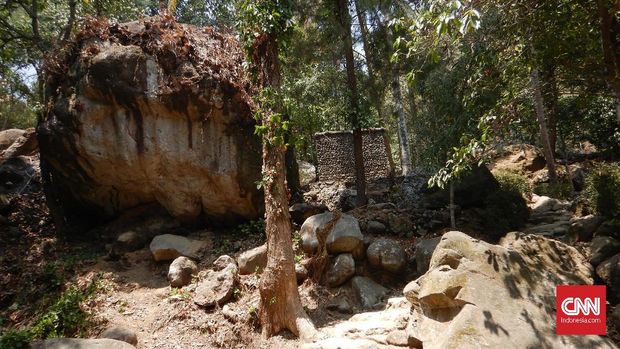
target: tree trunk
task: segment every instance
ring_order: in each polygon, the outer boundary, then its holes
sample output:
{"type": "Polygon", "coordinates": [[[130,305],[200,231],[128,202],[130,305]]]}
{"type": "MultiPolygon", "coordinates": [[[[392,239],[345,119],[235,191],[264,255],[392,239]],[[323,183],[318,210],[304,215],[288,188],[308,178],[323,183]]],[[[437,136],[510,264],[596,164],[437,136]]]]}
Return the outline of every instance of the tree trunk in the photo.
{"type": "Polygon", "coordinates": [[[616,112],[617,116],[617,121],[620,125],[620,44],[618,40],[620,33],[620,23],[616,14],[620,7],[620,1],[597,0],[596,2],[600,24],[601,38],[605,64],[606,68],[606,79],[608,84],[612,90],[617,102],[616,112]],[[610,9],[608,3],[613,6],[610,9]]]}
{"type": "Polygon", "coordinates": [[[550,147],[553,153],[556,154],[557,148],[557,125],[558,101],[559,93],[556,79],[555,68],[552,64],[548,64],[543,70],[542,77],[542,89],[543,97],[546,107],[546,117],[549,137],[550,147]]]}
{"type": "Polygon", "coordinates": [[[394,102],[394,112],[397,116],[398,134],[400,148],[401,168],[403,177],[404,176],[410,175],[412,171],[411,154],[408,140],[407,129],[404,110],[403,109],[401,88],[400,81],[400,77],[398,69],[398,65],[394,63],[391,70],[392,76],[392,91],[394,102]]]}
{"type": "Polygon", "coordinates": [[[539,77],[537,68],[531,68],[531,84],[533,100],[541,134],[541,139],[545,158],[547,165],[550,183],[555,183],[557,180],[557,176],[553,153],[551,149],[546,122],[544,115],[544,104],[541,91],[539,77]]]}
{"type": "Polygon", "coordinates": [[[370,96],[378,115],[379,119],[385,124],[388,124],[383,113],[383,104],[376,77],[372,50],[371,49],[369,40],[368,29],[365,15],[361,8],[358,0],[354,0],[358,21],[360,26],[360,30],[366,63],[368,71],[370,91],[370,96]]]}
{"type": "MultiPolygon", "coordinates": [[[[287,329],[307,342],[315,337],[316,329],[302,306],[298,290],[294,264],[294,254],[292,246],[291,229],[285,180],[285,144],[278,144],[274,140],[280,125],[272,121],[270,116],[276,110],[264,110],[261,123],[268,128],[263,137],[263,170],[264,186],[267,247],[267,264],[262,274],[259,285],[260,301],[260,316],[263,337],[269,337],[287,329]]],[[[264,88],[271,88],[278,92],[281,84],[277,41],[265,33],[256,38],[254,45],[253,59],[258,69],[259,87],[264,88]]]]}
{"type": "Polygon", "coordinates": [[[351,32],[351,23],[348,6],[346,0],[336,0],[337,14],[341,30],[344,46],[346,62],[347,80],[349,91],[351,123],[353,128],[354,156],[356,179],[357,198],[356,207],[364,206],[367,202],[366,189],[366,181],[364,168],[363,149],[361,123],[359,112],[359,97],[357,87],[351,32]]]}
{"type": "Polygon", "coordinates": [[[70,0],[68,1],[69,7],[69,15],[66,26],[65,27],[61,36],[61,40],[66,41],[69,39],[75,23],[76,11],[77,1],[75,0],[70,0]]]}

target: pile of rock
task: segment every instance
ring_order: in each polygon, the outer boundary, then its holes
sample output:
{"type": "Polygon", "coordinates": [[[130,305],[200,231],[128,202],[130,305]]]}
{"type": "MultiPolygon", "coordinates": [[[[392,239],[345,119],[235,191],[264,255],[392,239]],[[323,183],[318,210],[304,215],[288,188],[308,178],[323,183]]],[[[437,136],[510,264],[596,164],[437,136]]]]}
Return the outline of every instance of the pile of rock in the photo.
{"type": "Polygon", "coordinates": [[[360,303],[365,308],[372,308],[381,302],[388,290],[368,277],[366,267],[386,273],[396,275],[405,271],[407,263],[405,251],[399,243],[388,239],[379,239],[372,241],[364,238],[357,219],[350,215],[331,212],[325,212],[308,218],[301,227],[301,248],[306,255],[313,256],[318,252],[319,246],[317,234],[325,234],[325,248],[330,257],[330,262],[326,269],[323,281],[328,287],[339,287],[350,281],[360,303]]]}
{"type": "Polygon", "coordinates": [[[528,223],[524,230],[526,233],[536,234],[551,237],[562,237],[568,233],[571,226],[571,219],[573,215],[570,202],[556,199],[545,196],[540,196],[533,194],[529,206],[531,213],[528,223]]]}

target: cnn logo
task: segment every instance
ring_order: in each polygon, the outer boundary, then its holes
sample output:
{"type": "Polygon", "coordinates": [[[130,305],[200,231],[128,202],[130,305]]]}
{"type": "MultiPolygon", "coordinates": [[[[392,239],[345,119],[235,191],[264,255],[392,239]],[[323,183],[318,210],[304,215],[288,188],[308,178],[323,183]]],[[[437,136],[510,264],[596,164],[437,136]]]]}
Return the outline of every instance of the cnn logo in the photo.
{"type": "Polygon", "coordinates": [[[600,298],[586,298],[568,297],[562,301],[561,306],[562,311],[567,315],[571,316],[584,315],[588,315],[592,314],[597,316],[600,315],[600,298]]]}
{"type": "Polygon", "coordinates": [[[561,335],[602,335],[606,334],[606,290],[605,286],[572,285],[568,286],[556,286],[556,334],[561,335]]]}

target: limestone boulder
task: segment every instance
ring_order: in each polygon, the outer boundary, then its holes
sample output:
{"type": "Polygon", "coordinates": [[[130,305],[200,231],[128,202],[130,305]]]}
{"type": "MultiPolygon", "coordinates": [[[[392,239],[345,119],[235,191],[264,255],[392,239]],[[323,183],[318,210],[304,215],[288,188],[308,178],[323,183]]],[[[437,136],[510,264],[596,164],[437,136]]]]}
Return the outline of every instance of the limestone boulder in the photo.
{"type": "Polygon", "coordinates": [[[30,344],[29,348],[34,349],[136,349],[133,345],[123,341],[112,339],[93,339],[71,338],[55,338],[34,342],[30,344]]]}
{"type": "Polygon", "coordinates": [[[138,342],[137,336],[135,332],[125,327],[118,326],[114,326],[106,329],[99,337],[104,338],[112,339],[125,342],[130,344],[136,346],[138,342]]]}
{"type": "Polygon", "coordinates": [[[267,245],[262,245],[244,252],[240,254],[237,258],[237,262],[239,269],[239,274],[244,275],[255,273],[260,273],[266,267],[267,263],[267,245]]]}
{"type": "Polygon", "coordinates": [[[182,256],[175,259],[171,264],[167,276],[171,286],[174,287],[182,287],[187,285],[191,283],[193,275],[197,272],[198,268],[195,262],[188,258],[183,256],[182,256]]]}
{"type": "Polygon", "coordinates": [[[396,241],[388,239],[379,239],[370,244],[366,252],[368,261],[372,266],[384,269],[389,272],[396,273],[402,270],[406,263],[406,255],[404,250],[400,244],[396,241]]]}
{"type": "Polygon", "coordinates": [[[325,278],[326,284],[330,287],[336,287],[341,285],[350,279],[355,273],[355,262],[352,255],[348,253],[344,254],[341,254],[337,256],[328,268],[325,278]]]}
{"type": "Polygon", "coordinates": [[[453,231],[443,235],[432,256],[429,271],[405,287],[404,294],[413,305],[416,316],[416,326],[417,334],[425,349],[452,348],[616,348],[609,338],[595,336],[555,336],[555,287],[560,284],[593,284],[593,270],[585,258],[574,248],[560,242],[540,236],[517,233],[509,233],[497,246],[474,239],[463,233],[453,231]]]}
{"type": "Polygon", "coordinates": [[[50,190],[69,219],[94,223],[99,220],[112,218],[125,210],[143,204],[158,203],[177,219],[193,222],[203,215],[212,220],[227,221],[235,218],[254,219],[260,216],[262,199],[254,183],[261,178],[261,142],[254,133],[255,122],[252,117],[251,103],[252,86],[243,68],[244,54],[235,38],[208,28],[202,29],[176,23],[160,16],[123,24],[112,23],[101,28],[93,29],[86,25],[68,55],[59,55],[63,60],[46,71],[47,95],[51,98],[50,105],[37,127],[42,159],[47,164],[52,180],[50,190]]]}
{"type": "Polygon", "coordinates": [[[171,234],[163,234],[155,237],[150,244],[150,249],[153,256],[156,261],[173,260],[180,256],[188,257],[194,259],[198,259],[201,257],[203,250],[207,247],[207,243],[203,241],[190,239],[185,237],[171,234]]]}
{"type": "Polygon", "coordinates": [[[207,274],[206,277],[199,281],[195,291],[194,302],[196,304],[203,307],[209,308],[217,305],[222,306],[231,299],[234,293],[234,289],[238,281],[238,267],[234,264],[228,264],[225,268],[219,271],[212,271],[207,274]]]}
{"type": "Polygon", "coordinates": [[[336,222],[332,222],[335,214],[330,211],[310,217],[305,221],[300,230],[302,250],[308,254],[314,254],[318,248],[317,231],[322,230],[330,223],[333,225],[326,238],[327,251],[330,253],[347,253],[352,252],[358,248],[360,244],[363,244],[363,236],[361,232],[358,220],[354,217],[343,213],[336,222]]]}

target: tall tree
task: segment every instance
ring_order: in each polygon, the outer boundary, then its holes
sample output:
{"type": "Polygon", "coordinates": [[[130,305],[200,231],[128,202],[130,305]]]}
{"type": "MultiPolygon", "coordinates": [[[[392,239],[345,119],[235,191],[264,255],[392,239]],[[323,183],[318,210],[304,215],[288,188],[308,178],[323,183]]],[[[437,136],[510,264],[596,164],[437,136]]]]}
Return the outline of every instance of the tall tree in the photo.
{"type": "Polygon", "coordinates": [[[302,306],[297,286],[292,245],[292,232],[288,210],[288,201],[285,180],[285,154],[287,145],[283,140],[289,125],[283,118],[280,110],[282,103],[280,96],[281,79],[279,55],[279,46],[290,26],[291,16],[290,3],[286,0],[245,0],[240,3],[240,16],[239,25],[242,37],[252,65],[256,81],[260,89],[256,114],[260,124],[257,128],[263,139],[263,185],[265,200],[265,206],[267,249],[267,264],[262,274],[259,285],[260,299],[260,315],[263,336],[268,337],[287,329],[306,341],[315,337],[316,329],[302,306]]]}
{"type": "Polygon", "coordinates": [[[606,70],[606,78],[614,94],[616,101],[617,122],[620,124],[620,33],[620,21],[618,17],[620,10],[620,0],[596,0],[598,14],[600,21],[600,28],[602,45],[606,70]]]}
{"type": "Polygon", "coordinates": [[[357,207],[367,204],[366,187],[366,183],[363,154],[362,125],[360,111],[359,94],[358,92],[353,49],[351,27],[351,19],[347,0],[335,0],[336,12],[343,42],[345,55],[347,77],[347,81],[349,92],[349,101],[350,105],[349,116],[353,129],[354,160],[355,166],[357,197],[357,207]]]}
{"type": "Polygon", "coordinates": [[[557,177],[553,151],[551,147],[551,144],[544,114],[544,104],[542,95],[538,69],[534,67],[531,70],[531,83],[532,93],[535,109],[536,116],[538,121],[545,158],[549,175],[549,179],[551,183],[555,183],[557,181],[557,177]]]}

